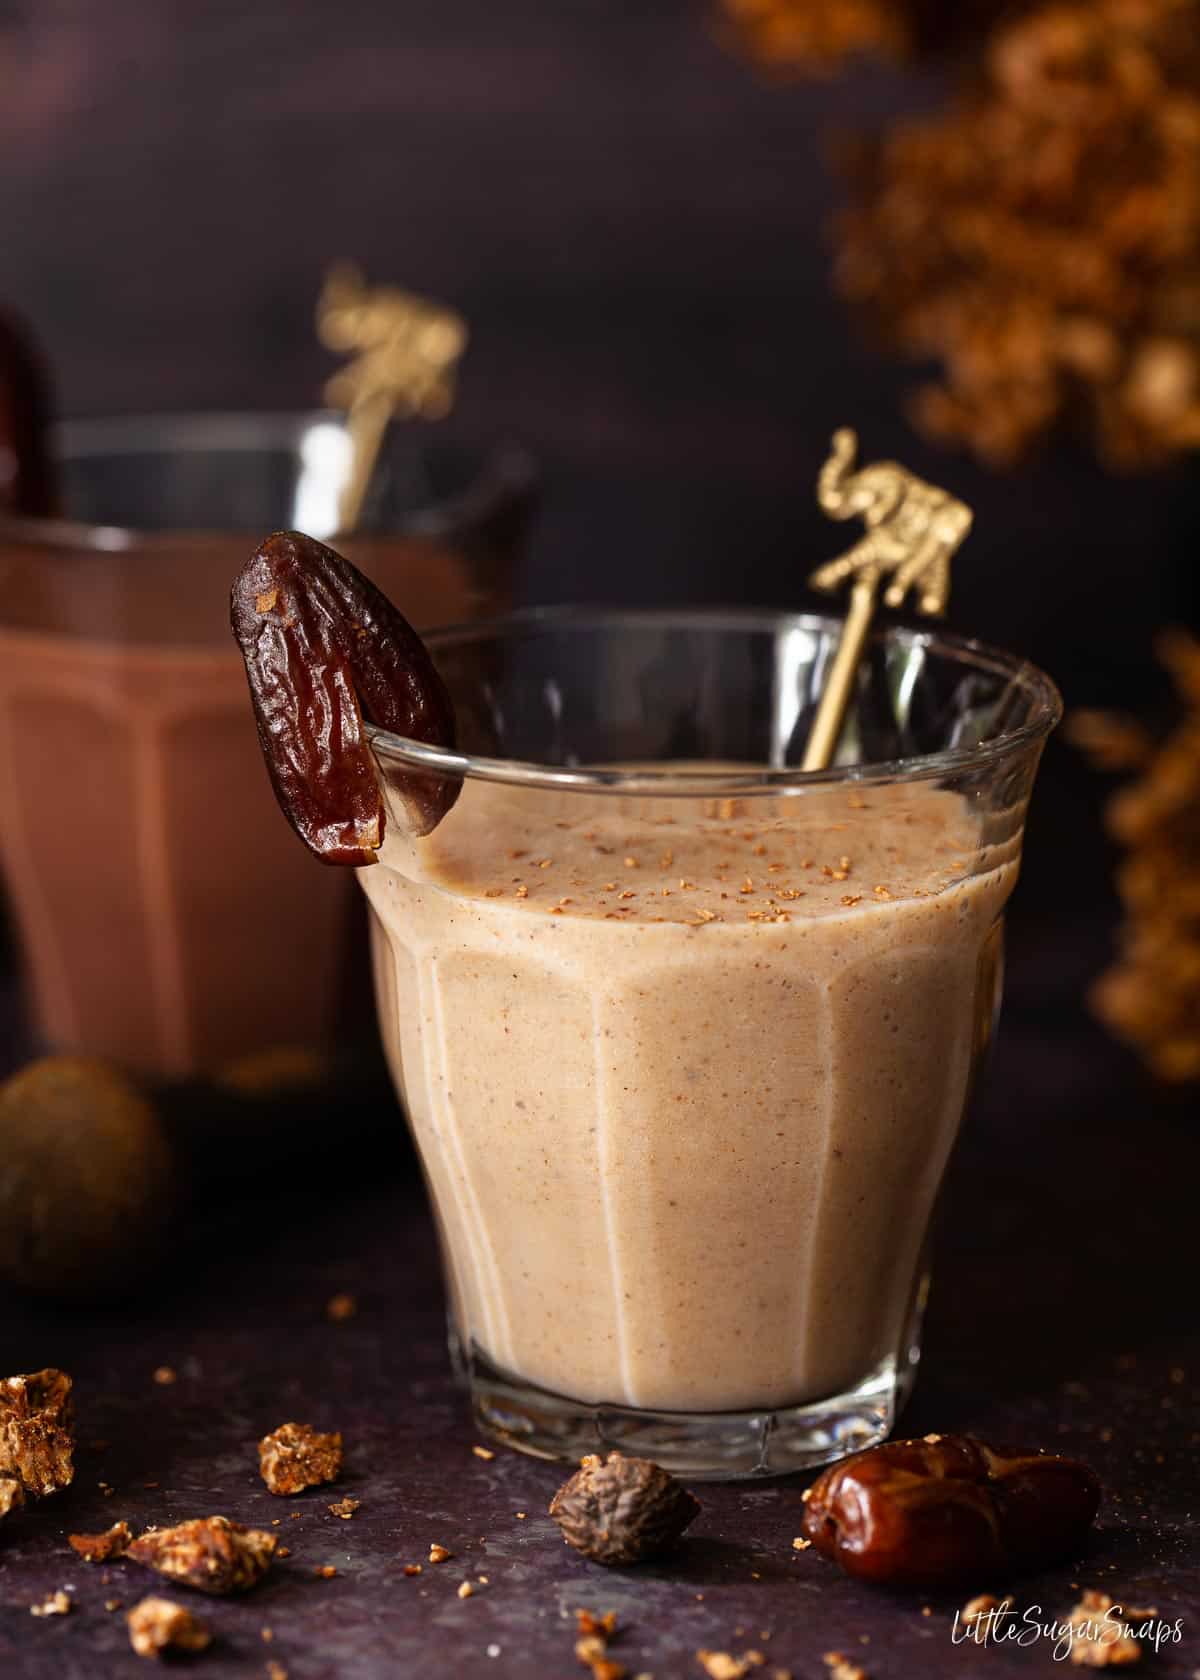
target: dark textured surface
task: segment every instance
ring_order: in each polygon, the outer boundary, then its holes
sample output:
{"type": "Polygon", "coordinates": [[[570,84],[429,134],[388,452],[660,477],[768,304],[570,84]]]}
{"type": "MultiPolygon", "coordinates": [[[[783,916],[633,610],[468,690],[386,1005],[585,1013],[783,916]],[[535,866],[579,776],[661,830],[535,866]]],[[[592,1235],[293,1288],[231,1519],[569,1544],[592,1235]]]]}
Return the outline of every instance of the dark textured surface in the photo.
{"type": "MultiPolygon", "coordinates": [[[[0,1362],[7,1371],[60,1361],[77,1377],[82,1442],[75,1487],[4,1524],[0,1540],[0,1673],[35,1680],[84,1680],[139,1672],[120,1617],[101,1608],[111,1595],[131,1604],[157,1581],[131,1565],[84,1566],[66,1548],[65,1535],[126,1517],[135,1527],[214,1512],[278,1528],[291,1553],[247,1599],[216,1602],[179,1592],[219,1633],[199,1672],[260,1676],[273,1658],[296,1680],[389,1680],[392,1675],[572,1675],[573,1608],[617,1609],[624,1631],[612,1655],[660,1680],[700,1674],[694,1650],[760,1648],[800,1677],[822,1675],[821,1653],[844,1649],[877,1680],[1050,1671],[1050,1643],[982,1649],[952,1643],[953,1612],[968,1596],[893,1595],[845,1581],[812,1552],[795,1553],[801,1481],[699,1488],[705,1509],[674,1560],[609,1572],[569,1554],[544,1510],[561,1474],[504,1451],[481,1462],[462,1396],[448,1377],[434,1241],[418,1187],[404,1173],[372,1184],[359,1163],[334,1160],[307,1185],[199,1211],[157,1296],[115,1311],[64,1312],[0,1302],[0,1362]],[[345,1431],[346,1472],[337,1486],[277,1502],[256,1475],[255,1439],[287,1417],[345,1431]],[[72,1586],[76,1608],[65,1618],[33,1620],[27,1605],[63,1584],[72,1586]],[[341,1289],[358,1293],[360,1314],[343,1325],[326,1322],[325,1301],[341,1289]],[[344,1493],[363,1500],[349,1523],[326,1511],[344,1493]],[[425,1561],[433,1540],[456,1553],[438,1568],[425,1561]],[[179,1371],[173,1386],[152,1381],[160,1363],[179,1371]],[[455,1595],[463,1578],[478,1582],[469,1601],[455,1595]],[[326,1582],[312,1572],[330,1562],[339,1574],[326,1582]],[[422,1576],[404,1578],[407,1561],[424,1562],[422,1576]]],[[[1183,1644],[1165,1647],[1152,1672],[1189,1676],[1200,1664],[1200,1343],[1195,1312],[1194,1206],[1200,1132],[1189,1106],[1152,1097],[1129,1064],[1072,1007],[1086,951],[1049,929],[1016,949],[1010,1007],[990,1083],[955,1168],[942,1231],[924,1365],[906,1431],[965,1430],[1085,1456],[1106,1483],[1099,1527],[1087,1556],[1025,1580],[980,1580],[972,1590],[1015,1591],[1019,1610],[1040,1605],[1047,1621],[1076,1602],[1075,1581],[1183,1619],[1183,1644]]]]}

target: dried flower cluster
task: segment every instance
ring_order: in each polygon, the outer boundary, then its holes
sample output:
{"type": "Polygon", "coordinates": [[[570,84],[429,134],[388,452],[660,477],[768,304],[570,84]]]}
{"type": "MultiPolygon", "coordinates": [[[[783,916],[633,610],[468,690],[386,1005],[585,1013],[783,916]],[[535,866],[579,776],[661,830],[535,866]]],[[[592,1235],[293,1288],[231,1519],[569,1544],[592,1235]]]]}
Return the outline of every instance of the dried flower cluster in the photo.
{"type": "Polygon", "coordinates": [[[992,464],[1009,464],[1060,421],[1083,422],[1111,465],[1146,466],[1200,442],[1200,10],[1199,0],[1074,0],[1048,5],[997,30],[989,45],[982,85],[933,118],[900,125],[877,142],[861,145],[848,165],[857,201],[839,220],[838,283],[900,350],[942,363],[942,378],[916,394],[915,419],[933,437],[967,446],[992,464]]]}
{"type": "Polygon", "coordinates": [[[862,55],[896,57],[953,46],[1030,0],[957,0],[950,6],[943,0],[722,0],[722,10],[739,44],[760,63],[774,70],[820,75],[836,70],[846,58],[862,55]]]}
{"type": "Polygon", "coordinates": [[[1184,706],[1183,718],[1159,747],[1127,720],[1088,712],[1071,719],[1072,737],[1106,768],[1135,769],[1137,777],[1111,799],[1107,815],[1109,831],[1129,853],[1116,878],[1125,914],[1119,959],[1093,987],[1092,1007],[1109,1028],[1139,1051],[1156,1077],[1177,1084],[1200,1078],[1200,788],[1200,641],[1178,631],[1160,639],[1159,655],[1173,677],[1184,706]]]}

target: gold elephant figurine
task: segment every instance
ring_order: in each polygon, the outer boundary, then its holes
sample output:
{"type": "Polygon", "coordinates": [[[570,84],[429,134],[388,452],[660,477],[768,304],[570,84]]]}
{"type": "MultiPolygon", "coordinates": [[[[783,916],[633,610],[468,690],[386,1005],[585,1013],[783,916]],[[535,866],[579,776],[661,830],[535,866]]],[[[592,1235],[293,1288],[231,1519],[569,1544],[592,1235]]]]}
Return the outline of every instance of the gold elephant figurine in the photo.
{"type": "Polygon", "coordinates": [[[878,462],[852,471],[857,451],[856,433],[844,427],[833,434],[831,454],[819,473],[817,492],[818,503],[832,519],[863,518],[867,533],[845,554],[818,569],[809,580],[814,589],[833,590],[847,579],[872,583],[890,572],[892,578],[883,596],[888,606],[899,607],[910,589],[919,589],[918,606],[923,613],[941,615],[949,597],[950,560],[969,532],[973,517],[970,508],[947,492],[923,480],[893,461],[878,462]]]}

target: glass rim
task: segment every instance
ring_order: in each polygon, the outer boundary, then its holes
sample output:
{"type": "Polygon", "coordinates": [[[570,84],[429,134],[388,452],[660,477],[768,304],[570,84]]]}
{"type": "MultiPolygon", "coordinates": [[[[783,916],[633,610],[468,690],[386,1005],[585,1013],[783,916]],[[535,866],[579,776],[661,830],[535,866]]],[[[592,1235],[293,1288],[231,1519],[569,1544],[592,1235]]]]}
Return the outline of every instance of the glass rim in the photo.
{"type": "MultiPolygon", "coordinates": [[[[78,418],[56,422],[50,429],[52,460],[65,462],[133,454],[182,455],[209,450],[241,455],[257,449],[293,449],[309,427],[329,423],[346,424],[343,410],[314,407],[291,410],[181,410],[78,418]]],[[[513,439],[501,437],[482,443],[458,444],[474,461],[464,484],[409,512],[394,528],[340,539],[362,543],[414,536],[442,537],[465,518],[482,518],[508,494],[537,486],[538,466],[530,451],[513,439]]],[[[100,554],[129,554],[160,549],[165,542],[174,548],[198,548],[217,540],[244,538],[253,545],[261,540],[260,528],[187,526],[146,528],[126,523],[79,520],[66,517],[6,513],[0,509],[0,542],[18,542],[52,550],[74,550],[100,554]]]]}
{"type": "MultiPolygon", "coordinates": [[[[367,722],[364,727],[373,752],[385,769],[389,762],[449,778],[478,780],[548,790],[665,796],[744,796],[850,784],[855,786],[934,779],[950,773],[988,767],[1042,744],[1063,717],[1063,702],[1055,682],[1032,662],[979,640],[948,631],[889,623],[873,631],[870,640],[898,639],[909,646],[945,652],[963,663],[1004,677],[1030,692],[1034,711],[1026,722],[977,745],[894,759],[803,772],[798,766],[706,771],[691,764],[682,770],[624,769],[604,766],[566,767],[450,750],[404,737],[367,722]]],[[[650,608],[561,605],[520,609],[505,615],[421,633],[430,653],[471,643],[556,630],[671,629],[824,632],[845,622],[836,614],[733,607],[650,608]]]]}

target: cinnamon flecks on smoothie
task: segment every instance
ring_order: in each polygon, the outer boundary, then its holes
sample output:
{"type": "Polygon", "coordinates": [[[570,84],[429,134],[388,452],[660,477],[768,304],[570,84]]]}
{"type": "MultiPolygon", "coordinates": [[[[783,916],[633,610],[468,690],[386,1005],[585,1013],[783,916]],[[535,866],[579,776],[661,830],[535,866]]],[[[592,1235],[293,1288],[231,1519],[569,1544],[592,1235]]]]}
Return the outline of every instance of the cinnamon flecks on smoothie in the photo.
{"type": "Polygon", "coordinates": [[[290,1496],[311,1487],[336,1480],[342,1466],[342,1437],[340,1432],[320,1433],[310,1425],[287,1422],[259,1441],[258,1447],[261,1475],[269,1491],[280,1496],[290,1496]]]}
{"type": "MultiPolygon", "coordinates": [[[[244,659],[262,750],[279,804],[301,840],[325,863],[359,866],[374,863],[385,831],[385,807],[364,725],[366,720],[403,736],[445,748],[455,745],[454,715],[449,696],[419,636],[382,592],[341,555],[299,532],[281,532],[268,537],[233,582],[230,622],[244,659]]],[[[454,802],[460,787],[455,780],[405,773],[391,780],[413,834],[430,833],[454,802]]]]}
{"type": "Polygon", "coordinates": [[[895,1358],[922,1262],[926,1230],[995,1003],[999,966],[998,919],[1016,876],[1012,850],[986,847],[971,809],[956,793],[916,783],[869,789],[852,808],[844,791],[825,787],[729,800],[503,787],[472,779],[438,830],[423,841],[389,834],[379,868],[365,871],[383,1038],[403,1088],[445,1238],[458,1332],[498,1369],[573,1400],[689,1412],[787,1406],[842,1392],[895,1358]]]}

